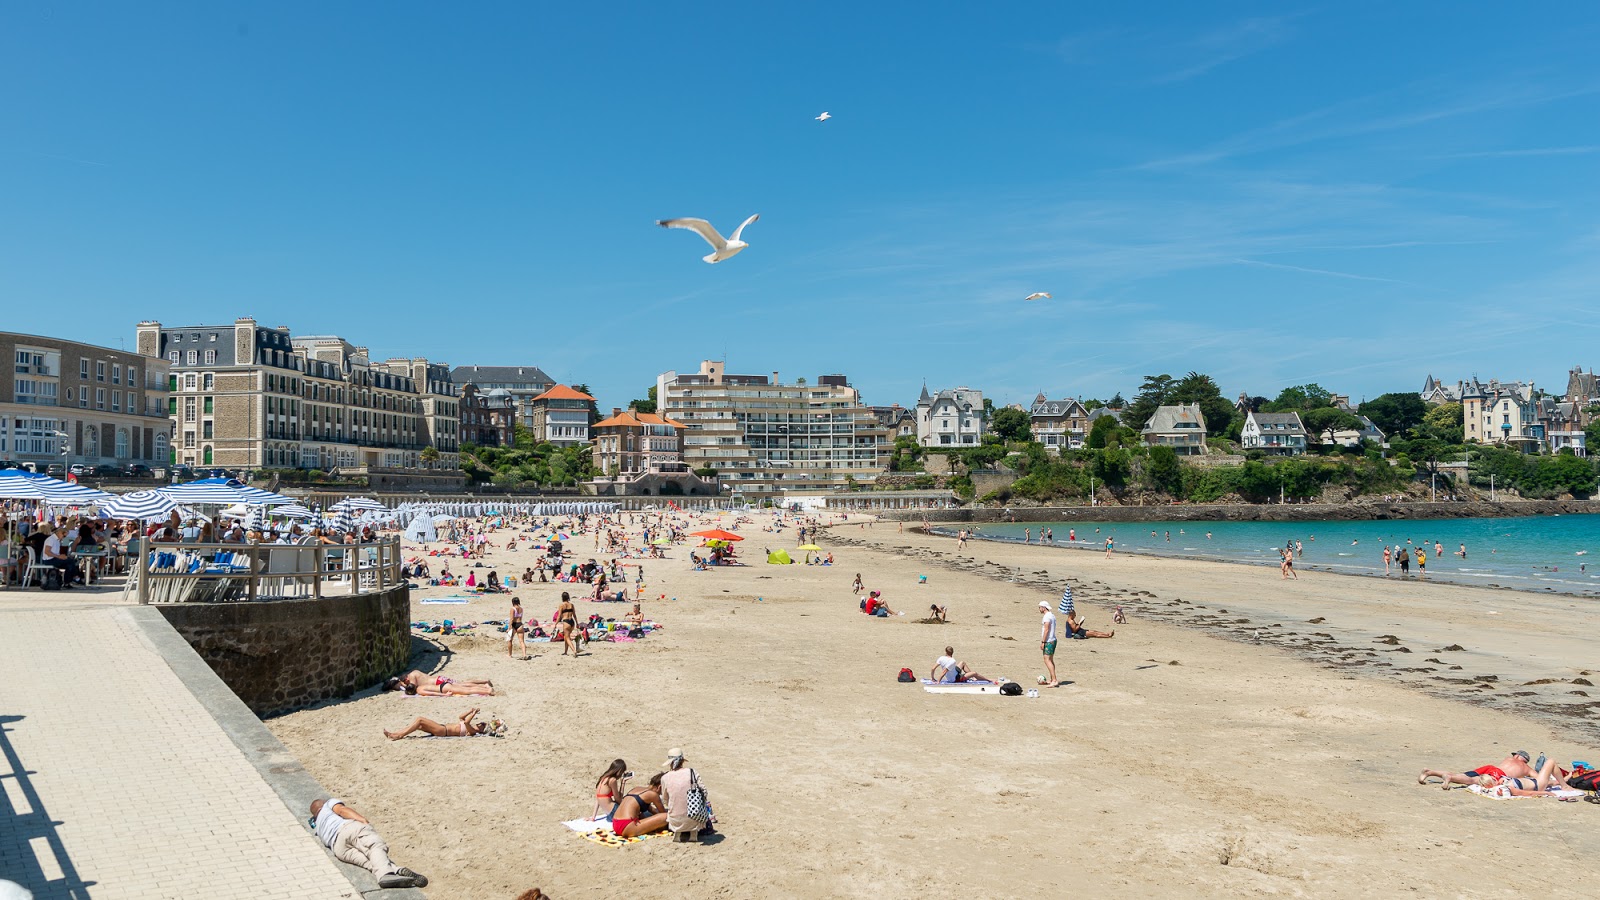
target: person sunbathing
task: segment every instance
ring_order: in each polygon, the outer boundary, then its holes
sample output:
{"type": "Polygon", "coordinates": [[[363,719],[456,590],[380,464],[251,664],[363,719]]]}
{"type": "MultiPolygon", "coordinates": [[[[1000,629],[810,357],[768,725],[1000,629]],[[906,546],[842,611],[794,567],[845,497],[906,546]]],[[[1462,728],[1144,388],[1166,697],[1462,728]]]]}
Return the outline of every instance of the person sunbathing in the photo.
{"type": "Polygon", "coordinates": [[[628,615],[624,617],[629,624],[638,627],[643,625],[645,618],[642,613],[640,604],[635,603],[632,610],[628,615]]]}
{"type": "Polygon", "coordinates": [[[1538,774],[1529,765],[1529,755],[1526,751],[1518,750],[1496,765],[1480,766],[1462,773],[1452,773],[1440,770],[1424,769],[1418,777],[1418,784],[1428,784],[1431,778],[1442,778],[1442,789],[1449,790],[1454,785],[1481,784],[1480,778],[1486,775],[1496,780],[1504,778],[1522,779],[1537,778],[1538,774]]]}
{"type": "Polygon", "coordinates": [[[396,733],[384,729],[385,736],[391,740],[399,740],[419,730],[435,737],[470,737],[488,733],[489,727],[488,723],[476,723],[472,721],[480,709],[474,708],[459,716],[458,722],[444,725],[425,717],[418,717],[405,729],[396,733]]]}
{"type": "Polygon", "coordinates": [[[439,676],[430,676],[418,670],[413,670],[405,675],[390,678],[384,684],[384,691],[402,690],[409,695],[432,696],[460,696],[473,695],[492,696],[494,692],[491,679],[464,678],[456,679],[439,676]]]}
{"type": "Polygon", "coordinates": [[[951,684],[973,681],[995,682],[995,680],[973,670],[964,663],[956,660],[953,655],[953,646],[947,646],[944,650],[944,655],[937,659],[930,678],[934,683],[951,684]]]}

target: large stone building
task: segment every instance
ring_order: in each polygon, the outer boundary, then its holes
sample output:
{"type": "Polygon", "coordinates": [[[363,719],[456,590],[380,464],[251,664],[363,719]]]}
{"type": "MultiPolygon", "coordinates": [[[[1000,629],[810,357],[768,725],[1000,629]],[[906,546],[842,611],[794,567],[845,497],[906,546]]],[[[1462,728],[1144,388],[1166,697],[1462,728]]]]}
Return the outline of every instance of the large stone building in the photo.
{"type": "Polygon", "coordinates": [[[931,395],[924,384],[916,409],[918,443],[925,447],[944,448],[975,447],[981,443],[985,428],[982,392],[964,387],[941,391],[931,395]]]}
{"type": "Polygon", "coordinates": [[[1544,442],[1547,422],[1542,414],[1539,397],[1532,382],[1500,382],[1494,378],[1485,384],[1475,377],[1460,384],[1458,397],[1463,413],[1464,441],[1501,444],[1534,453],[1544,442]]]}
{"type": "Polygon", "coordinates": [[[460,388],[460,415],[461,443],[485,447],[514,446],[515,407],[509,391],[499,388],[480,391],[477,385],[469,383],[460,388]]]}
{"type": "Polygon", "coordinates": [[[0,352],[15,364],[0,370],[0,462],[31,463],[41,473],[51,465],[165,465],[169,459],[168,366],[164,359],[49,337],[0,332],[0,352]]]}
{"type": "Polygon", "coordinates": [[[1082,402],[1073,398],[1050,400],[1041,392],[1036,397],[1029,410],[1031,434],[1034,440],[1042,444],[1048,452],[1059,454],[1065,450],[1082,448],[1089,428],[1089,414],[1082,402]]]}
{"type": "Polygon", "coordinates": [[[202,466],[360,470],[365,468],[458,469],[459,397],[445,366],[419,358],[371,362],[367,350],[335,336],[292,337],[287,327],[267,328],[246,316],[229,325],[162,326],[159,322],[141,322],[136,330],[140,353],[166,359],[171,371],[172,396],[169,401],[176,461],[202,466]]]}
{"type": "Polygon", "coordinates": [[[554,380],[536,366],[472,366],[457,366],[451,373],[451,380],[459,388],[469,384],[475,385],[482,392],[499,389],[506,391],[511,398],[517,417],[517,423],[526,428],[533,428],[533,399],[556,386],[554,380]]]}
{"type": "Polygon", "coordinates": [[[843,375],[820,375],[815,384],[780,382],[776,371],[769,376],[727,374],[721,361],[703,361],[697,373],[664,372],[657,379],[658,412],[687,426],[684,451],[685,461],[691,468],[716,468],[726,489],[747,500],[781,499],[785,489],[809,492],[842,488],[852,481],[872,481],[881,472],[880,445],[889,441],[888,432],[843,375]]]}
{"type": "Polygon", "coordinates": [[[589,444],[589,427],[596,419],[595,397],[566,385],[558,384],[534,398],[530,404],[531,418],[528,426],[536,443],[548,443],[562,447],[589,444]]]}

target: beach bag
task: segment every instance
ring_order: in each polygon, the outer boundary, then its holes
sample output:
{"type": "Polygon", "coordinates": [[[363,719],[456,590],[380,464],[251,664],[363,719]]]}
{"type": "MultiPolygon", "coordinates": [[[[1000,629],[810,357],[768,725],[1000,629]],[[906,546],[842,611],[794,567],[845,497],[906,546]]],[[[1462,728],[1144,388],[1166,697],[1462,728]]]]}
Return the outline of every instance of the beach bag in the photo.
{"type": "Polygon", "coordinates": [[[686,800],[686,817],[691,820],[704,823],[709,823],[711,816],[709,800],[705,791],[698,781],[696,772],[691,768],[690,777],[691,781],[686,800]]]}
{"type": "Polygon", "coordinates": [[[1581,770],[1571,774],[1564,780],[1575,790],[1593,791],[1600,790],[1600,770],[1581,770]]]}
{"type": "Polygon", "coordinates": [[[62,589],[62,575],[60,570],[52,567],[40,571],[39,576],[40,590],[53,591],[62,589]]]}
{"type": "Polygon", "coordinates": [[[1008,696],[1020,696],[1023,692],[1019,683],[1015,682],[1007,682],[999,686],[999,693],[1008,696]]]}
{"type": "Polygon", "coordinates": [[[911,683],[917,680],[912,670],[908,668],[901,668],[897,677],[897,681],[903,683],[911,683]]]}

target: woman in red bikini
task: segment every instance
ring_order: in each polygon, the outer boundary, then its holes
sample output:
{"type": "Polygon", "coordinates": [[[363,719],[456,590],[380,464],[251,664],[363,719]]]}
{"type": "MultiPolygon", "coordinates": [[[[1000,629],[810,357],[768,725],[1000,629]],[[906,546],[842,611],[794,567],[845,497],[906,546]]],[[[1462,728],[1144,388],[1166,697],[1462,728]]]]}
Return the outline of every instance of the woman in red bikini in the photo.
{"type": "Polygon", "coordinates": [[[618,803],[613,812],[612,827],[614,834],[620,837],[635,837],[660,831],[666,828],[668,815],[661,803],[659,792],[660,774],[652,777],[650,786],[645,789],[627,794],[618,803]]]}
{"type": "Polygon", "coordinates": [[[632,773],[627,771],[626,762],[621,759],[615,759],[597,781],[595,788],[595,807],[589,821],[601,820],[603,808],[608,807],[614,812],[619,803],[618,799],[623,793],[626,780],[632,773]]]}
{"type": "Polygon", "coordinates": [[[1442,780],[1442,787],[1447,791],[1454,785],[1465,785],[1478,784],[1481,777],[1487,776],[1497,781],[1508,778],[1515,779],[1525,778],[1536,779],[1539,775],[1529,766],[1529,753],[1520,749],[1497,764],[1481,766],[1463,773],[1452,773],[1440,770],[1424,769],[1418,779],[1419,784],[1427,784],[1430,778],[1438,778],[1442,780]]]}

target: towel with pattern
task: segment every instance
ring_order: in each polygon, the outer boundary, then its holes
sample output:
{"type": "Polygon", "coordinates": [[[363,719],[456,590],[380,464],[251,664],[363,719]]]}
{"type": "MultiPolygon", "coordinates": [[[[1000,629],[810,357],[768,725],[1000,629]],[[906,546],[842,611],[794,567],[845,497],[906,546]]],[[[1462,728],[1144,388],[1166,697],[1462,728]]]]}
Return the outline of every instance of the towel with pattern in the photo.
{"type": "Polygon", "coordinates": [[[639,843],[649,839],[662,837],[671,833],[667,831],[661,831],[634,837],[621,837],[616,835],[609,826],[605,830],[581,834],[584,839],[594,843],[612,847],[621,847],[626,845],[639,843]]]}

